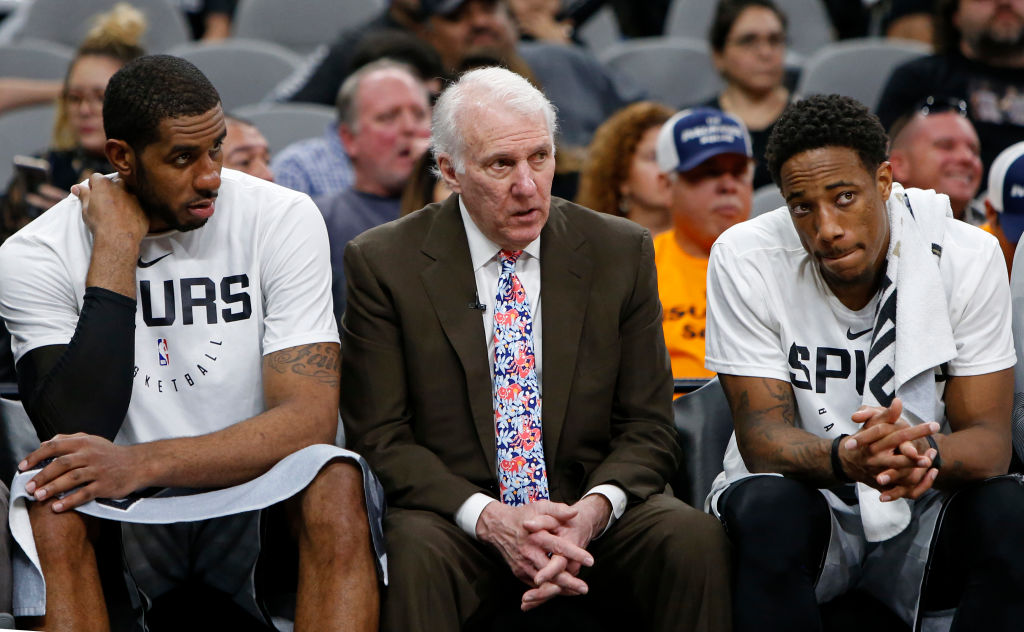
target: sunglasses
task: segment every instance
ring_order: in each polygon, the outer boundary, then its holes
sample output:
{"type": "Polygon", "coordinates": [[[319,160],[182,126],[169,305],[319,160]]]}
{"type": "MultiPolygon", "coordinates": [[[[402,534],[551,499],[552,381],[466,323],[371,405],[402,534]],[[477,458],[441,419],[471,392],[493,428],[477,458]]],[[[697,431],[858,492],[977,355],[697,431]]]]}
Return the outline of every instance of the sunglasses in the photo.
{"type": "Polygon", "coordinates": [[[915,104],[913,110],[924,116],[940,113],[949,112],[955,112],[961,116],[966,117],[968,113],[966,100],[954,98],[937,98],[933,96],[929,96],[915,104]]]}

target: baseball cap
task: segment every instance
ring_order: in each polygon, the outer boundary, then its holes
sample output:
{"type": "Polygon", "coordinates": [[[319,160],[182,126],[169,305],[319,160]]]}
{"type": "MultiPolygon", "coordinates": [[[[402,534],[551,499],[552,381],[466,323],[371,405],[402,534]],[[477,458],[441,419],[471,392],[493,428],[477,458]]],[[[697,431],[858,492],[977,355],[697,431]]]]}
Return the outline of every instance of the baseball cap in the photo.
{"type": "Polygon", "coordinates": [[[656,161],[661,172],[689,171],[714,156],[725,153],[734,153],[752,157],[751,141],[746,128],[736,117],[716,109],[703,107],[681,111],[668,120],[660,129],[656,144],[656,161]]]}
{"type": "Polygon", "coordinates": [[[1012,243],[1018,242],[1024,232],[1024,142],[1018,142],[1002,151],[992,163],[988,176],[988,186],[987,199],[999,214],[999,225],[1012,243]]]}
{"type": "Polygon", "coordinates": [[[421,10],[422,14],[426,17],[433,15],[446,15],[452,13],[457,10],[469,0],[420,0],[421,10]]]}

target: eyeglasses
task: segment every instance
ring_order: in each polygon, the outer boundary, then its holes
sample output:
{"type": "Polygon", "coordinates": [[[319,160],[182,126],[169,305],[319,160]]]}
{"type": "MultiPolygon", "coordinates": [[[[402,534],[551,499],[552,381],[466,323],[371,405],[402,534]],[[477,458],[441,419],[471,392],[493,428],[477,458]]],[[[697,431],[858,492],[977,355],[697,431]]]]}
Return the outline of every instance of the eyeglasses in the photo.
{"type": "Polygon", "coordinates": [[[961,116],[967,117],[968,113],[966,100],[953,98],[937,98],[933,96],[929,96],[914,105],[913,110],[924,116],[947,112],[955,112],[961,116]]]}
{"type": "Polygon", "coordinates": [[[75,108],[79,107],[85,103],[92,105],[102,106],[104,98],[104,91],[86,91],[82,92],[76,91],[69,91],[62,94],[62,97],[68,107],[75,108]]]}

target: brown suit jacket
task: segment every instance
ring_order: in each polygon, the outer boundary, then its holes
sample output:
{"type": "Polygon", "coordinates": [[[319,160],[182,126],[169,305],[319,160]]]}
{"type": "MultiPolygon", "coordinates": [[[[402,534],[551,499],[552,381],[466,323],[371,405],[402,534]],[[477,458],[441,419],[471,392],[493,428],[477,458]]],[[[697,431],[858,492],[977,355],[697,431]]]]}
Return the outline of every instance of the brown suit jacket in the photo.
{"type": "MultiPolygon", "coordinates": [[[[480,311],[472,308],[476,287],[468,244],[455,195],[448,200],[368,231],[351,241],[345,252],[348,300],[343,322],[341,410],[350,447],[364,455],[380,477],[390,503],[397,507],[431,510],[450,518],[475,491],[497,497],[496,456],[490,365],[480,311]]],[[[679,458],[671,416],[672,376],[663,337],[651,235],[630,221],[597,213],[555,197],[541,237],[541,294],[543,326],[542,428],[551,499],[572,504],[594,485],[613,482],[625,490],[631,504],[663,490],[679,458]]]]}

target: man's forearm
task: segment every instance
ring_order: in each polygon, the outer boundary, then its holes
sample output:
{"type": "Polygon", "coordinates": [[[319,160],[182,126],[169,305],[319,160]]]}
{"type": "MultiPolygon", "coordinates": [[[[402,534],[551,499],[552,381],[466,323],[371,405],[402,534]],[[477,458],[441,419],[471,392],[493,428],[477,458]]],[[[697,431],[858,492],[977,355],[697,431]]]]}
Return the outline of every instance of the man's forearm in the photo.
{"type": "Polygon", "coordinates": [[[733,412],[737,443],[746,466],[753,473],[779,473],[818,487],[829,487],[839,482],[833,475],[831,460],[831,442],[798,428],[798,413],[790,384],[777,380],[728,376],[719,376],[733,412]]]}
{"type": "Polygon", "coordinates": [[[935,438],[941,460],[941,467],[934,486],[945,489],[954,488],[964,484],[1007,473],[1012,448],[1009,439],[1004,440],[986,427],[973,427],[947,435],[936,434],[935,438]]]}
{"type": "Polygon", "coordinates": [[[261,414],[216,432],[200,436],[167,439],[130,446],[139,456],[140,470],[138,480],[138,489],[152,486],[208,488],[225,487],[244,483],[264,473],[289,454],[318,443],[333,443],[335,437],[336,411],[332,420],[330,412],[310,410],[311,406],[295,404],[273,408],[261,414]]]}

